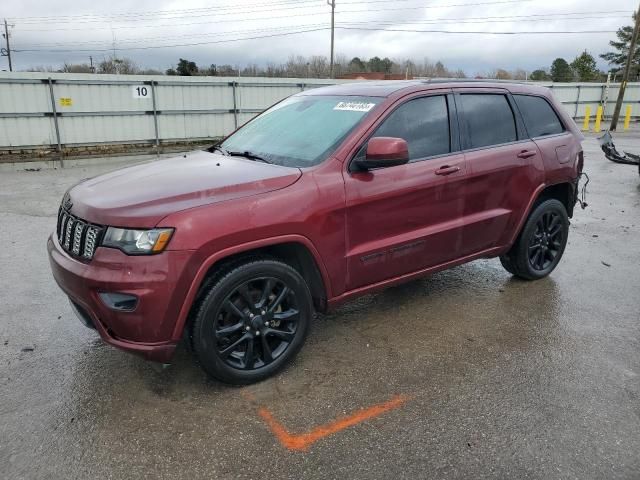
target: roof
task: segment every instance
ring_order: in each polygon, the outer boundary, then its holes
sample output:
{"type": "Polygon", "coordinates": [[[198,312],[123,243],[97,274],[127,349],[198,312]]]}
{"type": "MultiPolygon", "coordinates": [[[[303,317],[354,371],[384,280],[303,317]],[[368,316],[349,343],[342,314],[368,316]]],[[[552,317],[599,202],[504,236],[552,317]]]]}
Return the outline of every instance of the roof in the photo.
{"type": "Polygon", "coordinates": [[[364,81],[349,83],[345,83],[308,90],[298,95],[342,95],[387,97],[402,90],[408,93],[414,90],[423,90],[433,86],[433,88],[461,87],[482,88],[501,88],[513,91],[541,92],[547,88],[523,82],[512,82],[496,80],[453,79],[422,79],[420,80],[410,80],[364,81]]]}

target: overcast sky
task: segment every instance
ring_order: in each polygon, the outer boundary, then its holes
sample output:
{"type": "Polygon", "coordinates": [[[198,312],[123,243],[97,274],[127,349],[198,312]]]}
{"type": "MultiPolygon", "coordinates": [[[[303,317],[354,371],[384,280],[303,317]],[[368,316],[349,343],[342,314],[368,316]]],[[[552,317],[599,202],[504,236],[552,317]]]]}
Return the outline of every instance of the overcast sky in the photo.
{"type": "MultiPolygon", "coordinates": [[[[130,57],[143,67],[165,69],[175,64],[180,57],[194,60],[198,65],[223,64],[244,65],[252,63],[283,62],[291,55],[328,55],[330,42],[330,9],[325,0],[113,0],[98,2],[75,0],[4,0],[0,15],[10,20],[14,70],[35,66],[60,65],[64,62],[88,63],[90,54],[96,61],[113,54],[114,44],[118,56],[130,57]],[[282,37],[278,34],[306,31],[282,37]]],[[[336,54],[368,58],[375,55],[395,59],[440,60],[450,69],[463,69],[469,76],[498,68],[532,70],[541,67],[547,68],[555,57],[563,57],[570,61],[585,48],[598,59],[599,67],[606,70],[608,66],[596,56],[609,49],[608,44],[617,28],[630,23],[636,2],[621,0],[528,0],[336,0],[336,54]],[[476,33],[397,32],[392,30],[443,30],[457,32],[605,31],[601,33],[491,35],[476,33]]],[[[0,69],[7,69],[6,58],[0,58],[0,69]]]]}

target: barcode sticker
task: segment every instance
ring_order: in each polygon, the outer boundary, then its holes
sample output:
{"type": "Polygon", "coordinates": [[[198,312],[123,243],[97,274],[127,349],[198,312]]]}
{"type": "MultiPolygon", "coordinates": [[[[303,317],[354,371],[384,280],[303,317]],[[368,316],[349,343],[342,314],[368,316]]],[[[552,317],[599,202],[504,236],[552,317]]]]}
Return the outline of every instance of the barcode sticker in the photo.
{"type": "Polygon", "coordinates": [[[367,112],[371,110],[375,105],[374,103],[356,102],[339,102],[334,108],[334,110],[356,111],[361,112],[367,112]]]}

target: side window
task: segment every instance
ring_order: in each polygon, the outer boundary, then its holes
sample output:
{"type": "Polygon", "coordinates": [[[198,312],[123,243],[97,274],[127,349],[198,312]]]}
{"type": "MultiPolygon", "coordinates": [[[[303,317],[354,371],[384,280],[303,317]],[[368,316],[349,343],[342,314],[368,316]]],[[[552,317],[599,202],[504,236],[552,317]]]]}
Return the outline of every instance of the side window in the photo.
{"type": "Polygon", "coordinates": [[[460,98],[464,114],[464,119],[471,148],[475,148],[512,142],[517,140],[516,126],[513,112],[505,95],[499,94],[461,94],[460,98]]]}
{"type": "Polygon", "coordinates": [[[378,128],[373,137],[396,137],[404,139],[408,143],[410,161],[450,152],[449,118],[446,98],[442,95],[437,95],[411,100],[403,104],[390,114],[378,128]]]}
{"type": "Polygon", "coordinates": [[[561,133],[565,130],[556,113],[544,98],[527,95],[512,95],[521,113],[528,132],[531,137],[537,137],[561,133]]]}

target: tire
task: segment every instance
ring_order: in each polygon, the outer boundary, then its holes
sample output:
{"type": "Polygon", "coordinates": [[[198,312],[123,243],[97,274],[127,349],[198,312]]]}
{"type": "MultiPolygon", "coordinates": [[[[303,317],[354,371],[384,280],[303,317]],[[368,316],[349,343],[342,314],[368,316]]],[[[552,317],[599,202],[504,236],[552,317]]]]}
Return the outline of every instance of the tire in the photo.
{"type": "Polygon", "coordinates": [[[505,255],[503,255],[499,257],[502,265],[505,270],[513,275],[515,274],[515,269],[512,263],[510,258],[505,255]]]}
{"type": "Polygon", "coordinates": [[[258,382],[274,374],[290,362],[300,350],[307,336],[313,313],[311,294],[305,281],[299,273],[289,265],[274,259],[253,259],[232,267],[207,287],[192,325],[191,339],[193,350],[202,368],[211,376],[225,383],[240,385],[258,382]]]}
{"type": "Polygon", "coordinates": [[[509,273],[526,280],[534,280],[546,277],[556,268],[563,254],[567,241],[569,229],[569,220],[565,206],[559,201],[555,199],[548,199],[536,206],[529,216],[516,242],[507,254],[500,257],[501,264],[509,273]]]}

